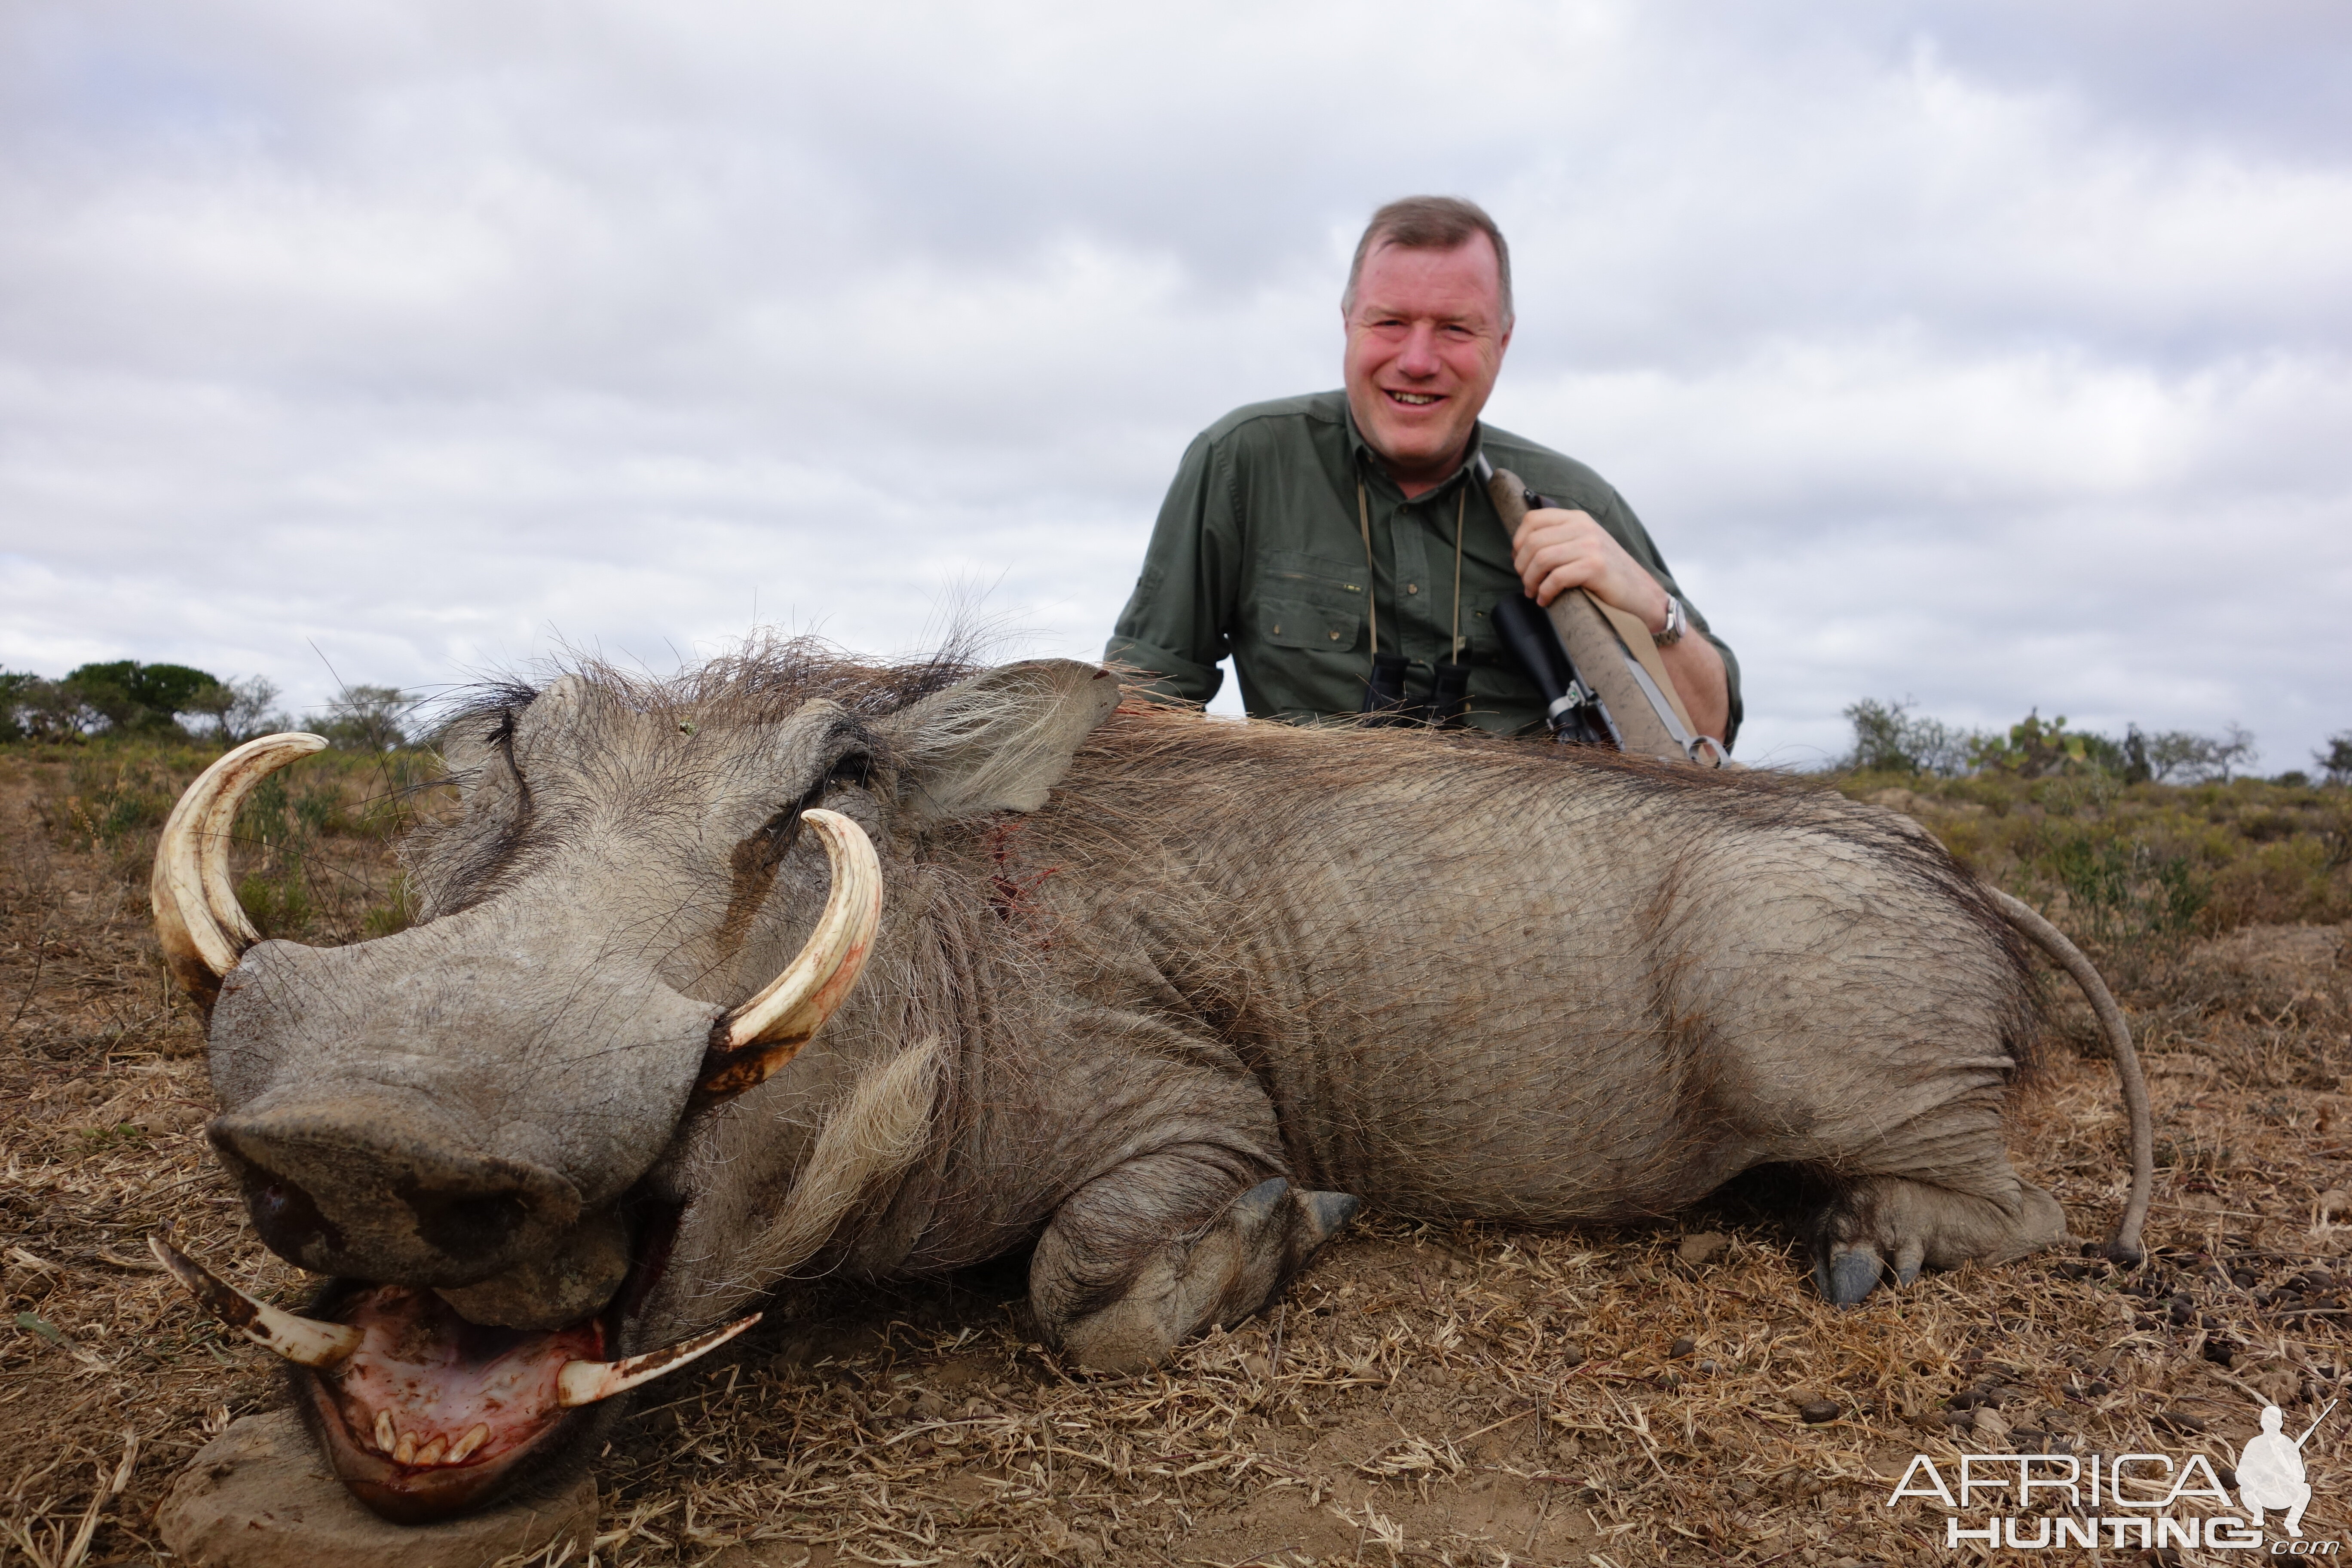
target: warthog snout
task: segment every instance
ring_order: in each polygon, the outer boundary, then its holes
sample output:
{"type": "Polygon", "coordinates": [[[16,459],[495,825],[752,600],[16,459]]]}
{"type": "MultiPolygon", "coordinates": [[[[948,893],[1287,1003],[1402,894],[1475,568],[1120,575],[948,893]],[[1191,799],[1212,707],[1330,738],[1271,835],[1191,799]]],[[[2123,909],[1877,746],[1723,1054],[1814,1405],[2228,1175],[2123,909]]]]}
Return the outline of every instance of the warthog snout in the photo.
{"type": "Polygon", "coordinates": [[[324,1095],[299,1091],[219,1117],[211,1127],[211,1141],[241,1181],[257,1231],[272,1249],[314,1271],[417,1286],[465,1286],[508,1269],[522,1258],[546,1254],[582,1215],[583,1194],[564,1175],[528,1160],[497,1155],[415,1095],[337,1094],[330,1088],[324,1095]]]}

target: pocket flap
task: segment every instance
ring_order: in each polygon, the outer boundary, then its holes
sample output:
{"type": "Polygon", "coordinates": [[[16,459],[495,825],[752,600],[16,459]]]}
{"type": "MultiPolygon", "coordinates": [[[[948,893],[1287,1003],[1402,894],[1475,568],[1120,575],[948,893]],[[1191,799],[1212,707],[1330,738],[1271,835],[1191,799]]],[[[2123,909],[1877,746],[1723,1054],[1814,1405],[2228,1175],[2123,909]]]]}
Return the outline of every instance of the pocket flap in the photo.
{"type": "Polygon", "coordinates": [[[1266,643],[1278,647],[1340,651],[1354,647],[1361,617],[1358,613],[1293,599],[1262,599],[1258,608],[1258,634],[1266,643]]]}

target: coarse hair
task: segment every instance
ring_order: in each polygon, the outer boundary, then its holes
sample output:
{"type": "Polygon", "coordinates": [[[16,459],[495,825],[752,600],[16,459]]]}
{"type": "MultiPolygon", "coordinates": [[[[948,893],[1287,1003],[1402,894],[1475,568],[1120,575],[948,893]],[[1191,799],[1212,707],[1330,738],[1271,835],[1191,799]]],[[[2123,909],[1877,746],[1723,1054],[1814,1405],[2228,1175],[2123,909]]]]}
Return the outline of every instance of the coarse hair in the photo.
{"type": "Polygon", "coordinates": [[[1376,248],[1391,245],[1411,249],[1452,250],[1466,243],[1475,235],[1484,234],[1491,243],[1497,265],[1502,330],[1508,330],[1516,320],[1508,247],[1496,221],[1476,203],[1457,196],[1415,195],[1389,202],[1375,212],[1356,246],[1342,300],[1343,314],[1351,314],[1364,263],[1376,248]]]}

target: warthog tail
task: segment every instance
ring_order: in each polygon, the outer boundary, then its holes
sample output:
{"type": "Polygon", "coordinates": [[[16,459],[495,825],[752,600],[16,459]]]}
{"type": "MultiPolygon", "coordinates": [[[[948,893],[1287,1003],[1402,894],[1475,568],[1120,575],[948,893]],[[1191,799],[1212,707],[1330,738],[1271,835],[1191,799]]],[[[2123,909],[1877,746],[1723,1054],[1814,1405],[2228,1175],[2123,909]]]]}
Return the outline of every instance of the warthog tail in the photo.
{"type": "Polygon", "coordinates": [[[2144,1257],[2140,1235],[2150,1203],[2153,1177],[2152,1127],[2149,1100],[2140,1064],[2123,1015],[2094,965],[2057,928],[2029,905],[1999,889],[1987,889],[2016,928],[2031,937],[2074,978],[2097,1015],[2118,1075],[2130,1123],[2133,1167],[2129,1199],[2106,1247],[2110,1258],[2128,1267],[2137,1266],[2144,1257]]]}

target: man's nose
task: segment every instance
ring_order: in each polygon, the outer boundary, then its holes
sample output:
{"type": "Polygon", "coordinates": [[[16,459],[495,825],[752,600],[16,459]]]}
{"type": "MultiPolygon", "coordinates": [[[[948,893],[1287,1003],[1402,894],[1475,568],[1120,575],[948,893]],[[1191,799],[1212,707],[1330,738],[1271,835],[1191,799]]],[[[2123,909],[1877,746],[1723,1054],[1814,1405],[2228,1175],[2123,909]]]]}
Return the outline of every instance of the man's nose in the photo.
{"type": "Polygon", "coordinates": [[[1421,323],[1411,327],[1396,363],[1402,374],[1414,376],[1435,375],[1444,366],[1436,350],[1435,328],[1431,324],[1421,323]]]}

